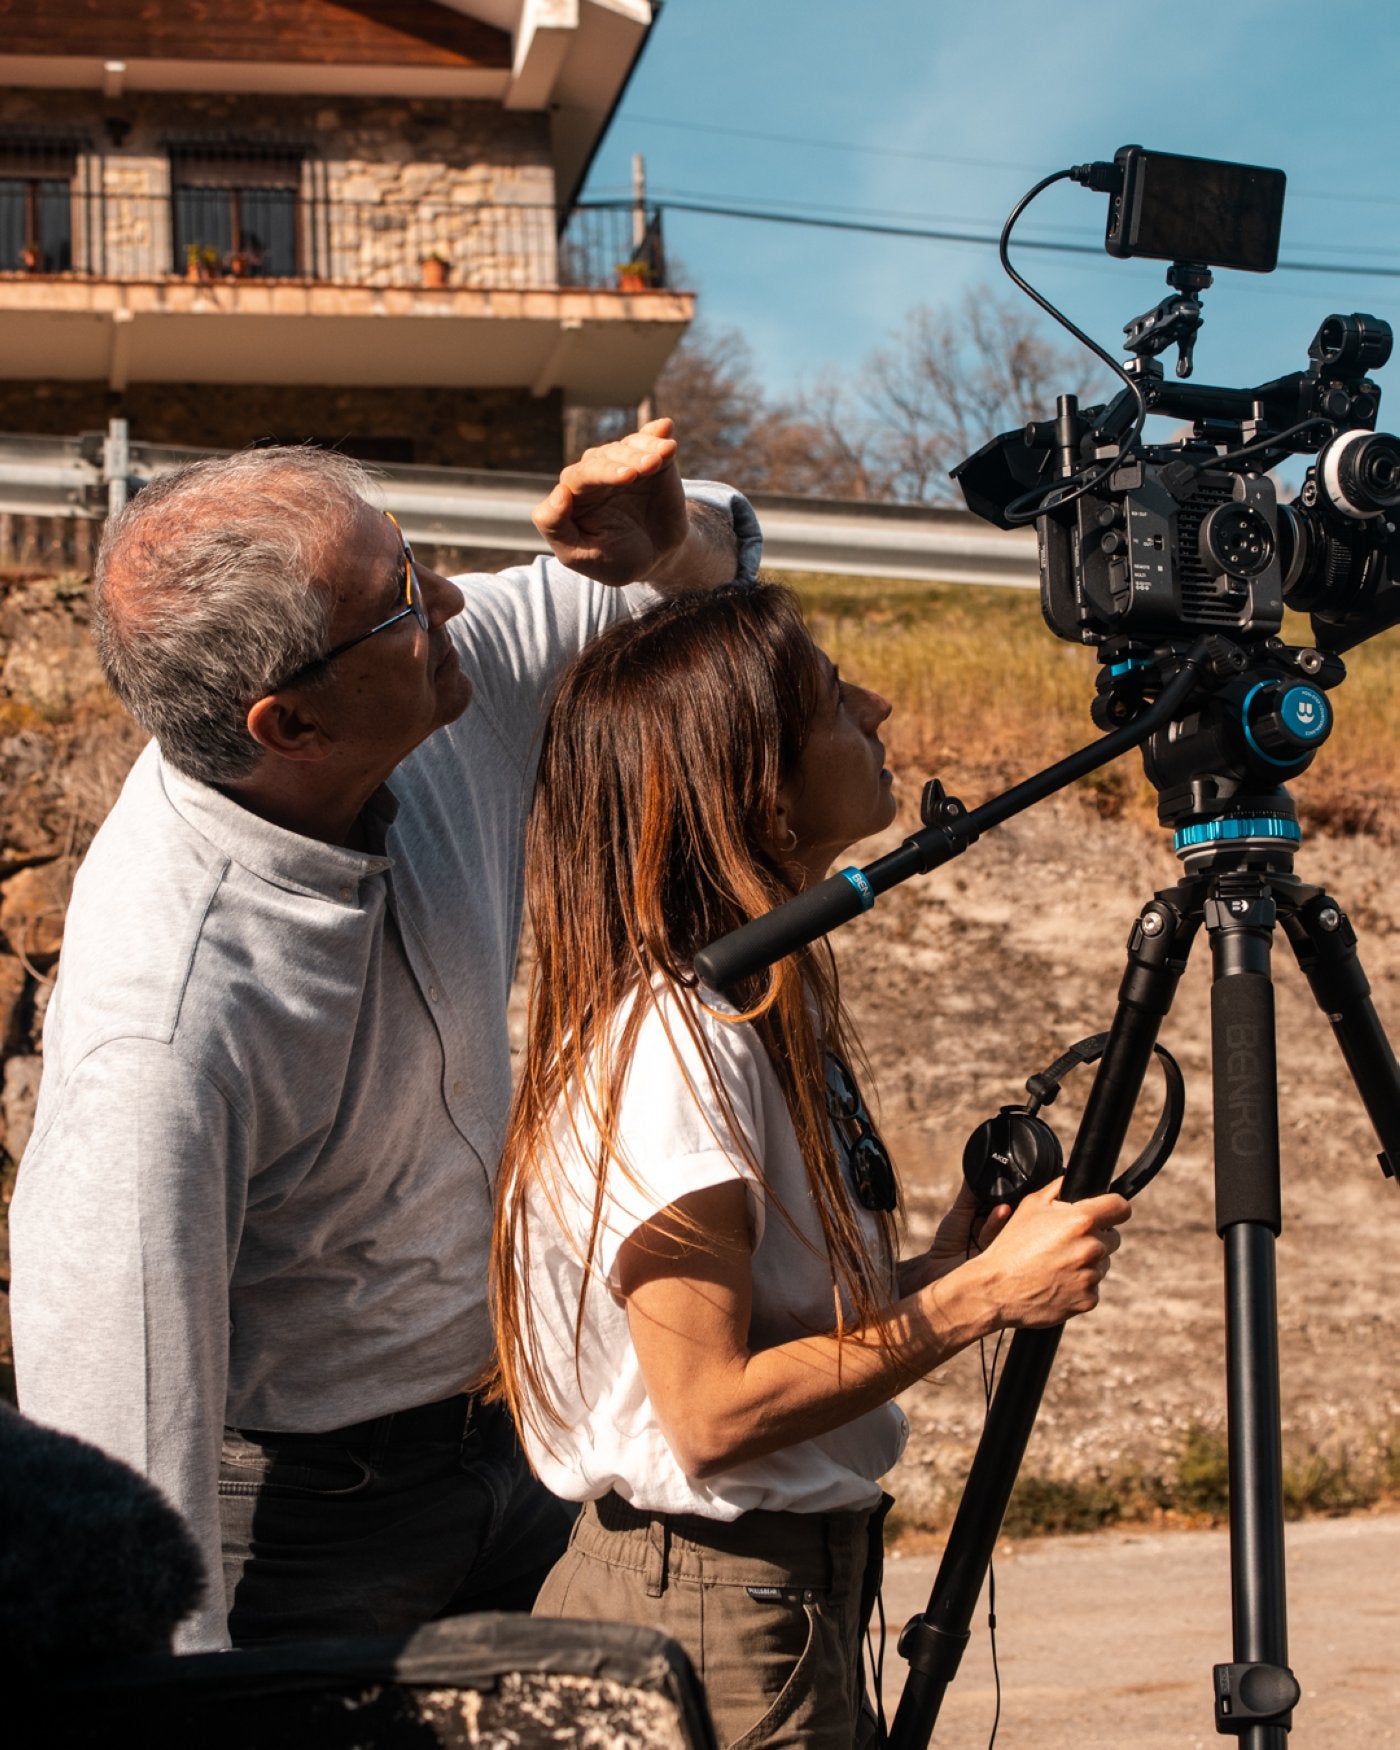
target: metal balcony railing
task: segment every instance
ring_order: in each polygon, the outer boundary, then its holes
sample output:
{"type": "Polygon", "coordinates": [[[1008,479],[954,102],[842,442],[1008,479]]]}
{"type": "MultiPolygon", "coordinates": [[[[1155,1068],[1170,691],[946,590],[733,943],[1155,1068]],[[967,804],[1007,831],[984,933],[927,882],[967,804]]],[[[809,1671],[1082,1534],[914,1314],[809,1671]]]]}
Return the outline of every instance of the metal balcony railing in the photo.
{"type": "Polygon", "coordinates": [[[25,179],[0,176],[0,275],[48,274],[81,279],[142,280],[165,277],[299,280],[364,287],[443,285],[483,289],[615,288],[632,291],[664,288],[666,279],[660,212],[605,205],[576,209],[561,237],[553,206],[469,204],[424,199],[412,204],[364,203],[305,198],[295,187],[178,186],[169,196],[79,190],[52,176],[25,179]]]}

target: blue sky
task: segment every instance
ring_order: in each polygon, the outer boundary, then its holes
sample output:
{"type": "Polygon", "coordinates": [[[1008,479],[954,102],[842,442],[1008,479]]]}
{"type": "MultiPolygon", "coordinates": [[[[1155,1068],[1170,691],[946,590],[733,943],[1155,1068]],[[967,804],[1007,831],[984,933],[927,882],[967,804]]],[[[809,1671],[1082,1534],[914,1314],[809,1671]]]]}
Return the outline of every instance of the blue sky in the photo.
{"type": "MultiPolygon", "coordinates": [[[[588,181],[589,198],[626,193],[632,152],[644,154],[653,199],[694,198],[997,233],[1010,206],[1040,176],[1073,163],[1108,158],[1123,144],[1279,166],[1289,175],[1281,258],[1400,268],[1400,5],[1384,0],[1177,0],[1149,5],[1143,0],[981,0],[978,5],[906,0],[669,0],[588,181]]],[[[911,305],[955,303],[970,286],[1010,288],[991,248],[865,236],[672,213],[666,239],[700,286],[702,314],[748,339],[764,389],[781,396],[828,370],[851,367],[890,335],[911,305]]],[[[1197,352],[1196,380],[1230,385],[1260,382],[1306,364],[1306,343],[1329,311],[1369,310],[1400,327],[1400,279],[1279,271],[1271,276],[1217,271],[1197,352]]],[[[1164,264],[1020,251],[1018,269],[1113,352],[1123,323],[1165,296],[1164,264]]],[[[1106,197],[1065,184],[1032,206],[1017,233],[1102,244],[1106,197]]],[[[1400,423],[1400,378],[1391,367],[1379,380],[1396,384],[1381,425],[1400,423]]]]}

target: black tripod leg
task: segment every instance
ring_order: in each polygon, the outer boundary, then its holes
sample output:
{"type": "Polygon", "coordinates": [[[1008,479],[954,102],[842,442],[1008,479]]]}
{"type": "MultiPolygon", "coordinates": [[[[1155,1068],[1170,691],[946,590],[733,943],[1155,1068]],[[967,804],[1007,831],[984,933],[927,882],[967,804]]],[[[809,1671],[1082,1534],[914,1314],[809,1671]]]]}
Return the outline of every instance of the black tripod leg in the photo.
{"type": "Polygon", "coordinates": [[[1281,1225],[1275,1026],[1270,957],[1276,906],[1266,873],[1222,874],[1204,908],[1213,954],[1212,1018],[1217,1228],[1225,1245],[1230,1521],[1234,1663],[1215,1667],[1217,1730],[1237,1735],[1250,1750],[1283,1750],[1298,1689],[1287,1662],[1282,1470],[1274,1244],[1281,1225]]]}
{"type": "Polygon", "coordinates": [[[1382,1146],[1380,1163],[1385,1176],[1395,1179],[1400,1168],[1400,1067],[1370,1000],[1371,988],[1358,960],[1355,931],[1339,905],[1326,893],[1316,893],[1294,912],[1284,911],[1283,922],[1292,947],[1318,1003],[1331,1024],[1350,1073],[1382,1146]]]}
{"type": "MultiPolygon", "coordinates": [[[[923,1750],[928,1745],[941,1703],[969,1638],[969,1627],[1058,1346],[1061,1328],[1018,1332],[1011,1346],[925,1612],[905,1625],[898,1647],[911,1666],[890,1733],[891,1750],[923,1750]]],[[[1158,895],[1134,924],[1115,1017],[1067,1167],[1065,1195],[1074,1200],[1104,1191],[1112,1178],[1162,1021],[1170,1007],[1200,916],[1194,910],[1180,911],[1168,896],[1158,895]]]]}

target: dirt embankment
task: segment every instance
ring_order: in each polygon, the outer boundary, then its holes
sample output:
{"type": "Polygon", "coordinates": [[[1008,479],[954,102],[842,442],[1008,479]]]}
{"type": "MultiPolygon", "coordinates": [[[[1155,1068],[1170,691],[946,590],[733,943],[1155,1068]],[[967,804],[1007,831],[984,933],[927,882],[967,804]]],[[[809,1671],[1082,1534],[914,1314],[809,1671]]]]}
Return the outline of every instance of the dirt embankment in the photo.
{"type": "MultiPolygon", "coordinates": [[[[1105,1028],[1112,1016],[1129,925],[1151,892],[1177,878],[1165,837],[1127,820],[1102,820],[1083,798],[1048,802],[987,836],[953,866],[898,888],[836,938],[845,988],[874,1068],[886,1130],[904,1176],[913,1239],[925,1241],[956,1185],[965,1137],[1074,1040],[1105,1028]]],[[[1188,1077],[1187,1121],[1174,1159],[1138,1203],[1099,1311],[1068,1330],[1026,1462],[1028,1471],[1082,1480],[1168,1466],[1187,1426],[1224,1427],[1221,1246],[1214,1232],[1209,1075],[1209,953],[1200,943],[1161,1034],[1188,1077]]],[[[1285,1224],[1278,1252],[1284,1419],[1292,1450],[1358,1451],[1365,1440],[1400,1426],[1400,1187],[1380,1177],[1374,1138],[1332,1038],[1280,935],[1276,955],[1285,1224]]],[[[27,1133],[38,1072],[42,1018],[55,967],[70,876],[141,741],[106,698],[89,646],[86,601],[80,584],[0,577],[0,1003],[6,1189],[27,1133]]],[[[1400,1030],[1400,952],[1394,846],[1376,837],[1317,837],[1297,859],[1303,878],[1328,885],[1355,921],[1380,1017],[1400,1030]]],[[[975,1354],[907,1394],[912,1437],[893,1481],[908,1521],[938,1520],[960,1483],[983,1416],[975,1354]]],[[[1090,1072],[1079,1070],[1051,1115],[1067,1143],[1090,1072]]],[[[987,793],[970,773],[944,774],[972,805],[987,793]]],[[[1153,1072],[1138,1133],[1151,1129],[1161,1092],[1153,1072]]],[[[852,858],[865,862],[882,847],[865,845],[852,858]]]]}
{"type": "MultiPolygon", "coordinates": [[[[1125,821],[1101,821],[1073,797],[1044,804],[989,834],[954,865],[895,890],[837,938],[844,985],[879,1082],[885,1130],[902,1168],[914,1238],[926,1237],[956,1186],[967,1134],[1003,1104],[1024,1099],[1024,1081],[1078,1039],[1106,1029],[1114,1011],[1129,928],[1145,900],[1180,874],[1165,837],[1125,821]]],[[[1283,1417],[1288,1450],[1366,1463],[1400,1421],[1400,1187],[1379,1170],[1376,1140],[1331,1033],[1279,930],[1275,956],[1284,1225],[1277,1252],[1283,1417]]],[[[1026,1471],[1078,1480],[1171,1470],[1186,1428],[1224,1429],[1223,1251],[1214,1227],[1209,1018],[1210,946],[1200,938],[1160,1036],[1187,1077],[1187,1116],[1175,1155],[1137,1203],[1098,1312],[1068,1327],[1026,1460],[1026,1471]]],[[[1297,856],[1298,875],[1328,889],[1353,919],[1380,1018],[1400,1030],[1400,888],[1392,844],[1360,837],[1311,839],[1297,856]]],[[[977,1356],[969,1354],[906,1396],[912,1436],[893,1483],[909,1520],[939,1519],[939,1502],[959,1486],[983,1418],[977,1356]]],[[[1049,1115],[1067,1148],[1091,1072],[1079,1069],[1049,1115]]],[[[1140,1147],[1160,1109],[1161,1077],[1151,1072],[1129,1147],[1140,1147]]]]}

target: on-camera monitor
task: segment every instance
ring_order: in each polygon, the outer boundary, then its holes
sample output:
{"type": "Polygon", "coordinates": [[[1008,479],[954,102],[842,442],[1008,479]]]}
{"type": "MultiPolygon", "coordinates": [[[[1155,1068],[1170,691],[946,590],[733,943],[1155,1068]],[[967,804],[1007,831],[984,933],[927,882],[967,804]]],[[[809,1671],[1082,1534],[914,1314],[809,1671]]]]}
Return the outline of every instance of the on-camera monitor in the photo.
{"type": "Polygon", "coordinates": [[[1105,246],[1110,254],[1199,263],[1258,272],[1272,271],[1276,264],[1286,178],[1282,170],[1150,151],[1135,146],[1121,148],[1114,159],[1123,171],[1123,189],[1111,198],[1105,246]]]}

